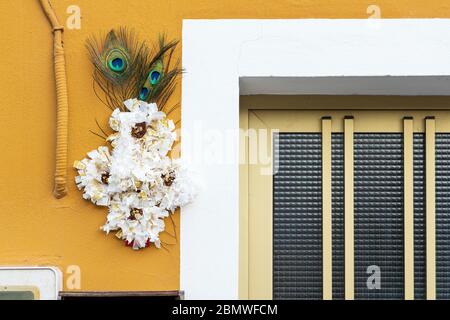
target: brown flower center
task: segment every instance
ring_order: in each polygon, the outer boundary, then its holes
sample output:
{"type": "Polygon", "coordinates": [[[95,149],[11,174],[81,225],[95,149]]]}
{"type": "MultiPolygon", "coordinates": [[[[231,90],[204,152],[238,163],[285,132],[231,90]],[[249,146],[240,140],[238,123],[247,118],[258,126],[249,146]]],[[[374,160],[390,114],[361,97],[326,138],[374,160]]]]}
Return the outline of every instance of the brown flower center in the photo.
{"type": "Polygon", "coordinates": [[[141,216],[143,215],[143,210],[138,208],[132,208],[130,211],[130,216],[127,218],[130,220],[135,220],[141,216]]]}
{"type": "Polygon", "coordinates": [[[163,174],[161,177],[163,180],[165,185],[169,187],[172,185],[174,180],[175,180],[175,176],[174,172],[171,172],[167,174],[163,174]]]}
{"type": "Polygon", "coordinates": [[[141,122],[143,123],[138,123],[132,128],[131,133],[132,136],[138,139],[143,137],[146,134],[147,130],[147,126],[145,122],[141,122]]]}
{"type": "Polygon", "coordinates": [[[108,172],[106,172],[101,175],[101,180],[104,184],[108,184],[109,182],[110,173],[108,172]]]}

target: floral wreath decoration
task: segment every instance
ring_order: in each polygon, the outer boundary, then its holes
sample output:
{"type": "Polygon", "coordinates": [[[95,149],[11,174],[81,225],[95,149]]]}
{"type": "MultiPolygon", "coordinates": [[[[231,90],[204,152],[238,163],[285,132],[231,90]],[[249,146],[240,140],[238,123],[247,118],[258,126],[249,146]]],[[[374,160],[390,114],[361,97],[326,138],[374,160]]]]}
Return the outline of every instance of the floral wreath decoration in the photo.
{"type": "MultiPolygon", "coordinates": [[[[94,68],[94,90],[99,99],[113,111],[109,119],[109,125],[113,133],[108,135],[97,123],[103,135],[95,133],[105,139],[110,147],[104,145],[88,153],[86,158],[80,161],[75,161],[74,167],[78,172],[75,181],[78,188],[83,191],[83,198],[99,206],[108,207],[106,222],[100,229],[107,233],[114,231],[116,236],[135,250],[148,247],[153,243],[158,249],[162,246],[159,234],[165,230],[165,218],[170,217],[176,209],[189,203],[193,200],[196,191],[186,168],[179,159],[173,159],[169,156],[176,138],[174,121],[168,119],[164,111],[169,97],[174,90],[176,77],[181,73],[178,62],[171,68],[172,54],[178,42],[166,42],[164,37],[160,37],[159,46],[150,50],[144,42],[138,42],[133,33],[121,28],[117,31],[112,29],[103,41],[97,41],[94,37],[88,40],[87,45],[94,68]],[[103,97],[98,94],[96,87],[101,89],[103,97]]],[[[169,113],[177,108],[170,107],[169,113]]]]}

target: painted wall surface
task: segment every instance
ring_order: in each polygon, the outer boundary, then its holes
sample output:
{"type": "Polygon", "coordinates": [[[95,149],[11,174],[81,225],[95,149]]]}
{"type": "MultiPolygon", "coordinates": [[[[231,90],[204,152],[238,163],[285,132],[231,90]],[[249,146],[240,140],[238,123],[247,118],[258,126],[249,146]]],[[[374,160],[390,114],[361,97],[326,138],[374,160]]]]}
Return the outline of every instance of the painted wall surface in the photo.
{"type": "MultiPolygon", "coordinates": [[[[67,8],[75,4],[82,10],[81,30],[65,30],[65,42],[69,95],[69,195],[58,201],[52,195],[54,163],[55,125],[55,96],[52,60],[52,36],[49,25],[36,0],[1,0],[0,5],[0,44],[2,49],[0,91],[1,114],[0,119],[0,265],[56,265],[64,272],[72,265],[81,267],[81,290],[167,290],[179,288],[179,243],[169,246],[168,251],[153,248],[136,252],[126,247],[112,235],[106,236],[97,228],[104,223],[107,211],[81,199],[81,194],[72,182],[76,172],[71,167],[74,160],[83,158],[86,152],[95,148],[103,142],[88,131],[95,130],[95,119],[105,126],[110,113],[93,94],[91,68],[83,43],[89,35],[106,31],[112,27],[125,25],[138,31],[143,39],[154,40],[162,30],[170,37],[181,37],[182,18],[365,18],[381,10],[381,18],[450,18],[450,3],[445,0],[414,0],[380,1],[366,13],[373,1],[343,0],[339,1],[311,0],[166,0],[52,0],[53,4],[62,24],[68,19],[67,8]]],[[[173,95],[172,103],[180,101],[180,87],[173,95]]],[[[179,110],[172,115],[175,121],[180,117],[179,110]]],[[[174,218],[179,229],[179,214],[174,218]]],[[[173,242],[173,238],[165,237],[167,242],[173,242]]],[[[64,281],[65,289],[72,289],[64,281]]]]}

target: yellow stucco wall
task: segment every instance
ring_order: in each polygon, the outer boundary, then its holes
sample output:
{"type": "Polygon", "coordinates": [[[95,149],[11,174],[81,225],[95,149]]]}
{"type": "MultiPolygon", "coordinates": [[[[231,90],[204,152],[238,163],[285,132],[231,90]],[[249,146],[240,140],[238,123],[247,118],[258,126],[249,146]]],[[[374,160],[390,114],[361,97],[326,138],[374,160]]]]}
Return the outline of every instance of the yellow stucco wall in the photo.
{"type": "MultiPolygon", "coordinates": [[[[69,134],[69,195],[61,200],[54,199],[52,195],[53,182],[55,129],[55,96],[52,63],[52,38],[49,25],[36,0],[0,0],[1,67],[0,98],[0,265],[57,265],[64,273],[69,265],[81,266],[81,290],[166,290],[179,288],[179,244],[170,246],[169,251],[152,249],[134,252],[111,235],[109,240],[98,228],[105,220],[106,210],[83,201],[73,182],[75,172],[71,168],[72,161],[83,158],[85,154],[103,142],[88,131],[95,128],[95,118],[106,125],[108,111],[97,99],[92,90],[91,67],[84,48],[86,36],[99,31],[105,31],[114,26],[126,25],[139,31],[142,38],[155,39],[159,31],[165,31],[169,37],[181,37],[182,18],[367,18],[366,8],[373,3],[379,6],[383,18],[450,18],[450,2],[446,0],[399,0],[393,1],[327,0],[95,0],[51,0],[59,17],[64,23],[68,16],[66,12],[67,7],[74,4],[81,8],[82,18],[81,30],[66,30],[65,37],[70,111],[69,134]]],[[[180,101],[180,87],[173,96],[173,101],[180,101]]],[[[179,112],[173,115],[175,120],[179,120],[179,112]]],[[[175,221],[179,227],[179,215],[175,221]]]]}

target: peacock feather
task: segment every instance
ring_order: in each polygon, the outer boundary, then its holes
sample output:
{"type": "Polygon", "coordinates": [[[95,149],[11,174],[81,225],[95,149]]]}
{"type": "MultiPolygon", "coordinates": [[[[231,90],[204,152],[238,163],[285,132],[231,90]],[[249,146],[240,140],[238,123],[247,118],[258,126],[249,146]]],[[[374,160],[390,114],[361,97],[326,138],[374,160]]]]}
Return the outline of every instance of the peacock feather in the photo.
{"type": "Polygon", "coordinates": [[[156,102],[159,107],[163,109],[175,88],[175,82],[176,78],[182,71],[179,67],[179,61],[173,63],[172,59],[173,53],[178,43],[177,41],[173,41],[167,42],[165,36],[161,36],[159,40],[159,46],[155,49],[153,51],[147,63],[148,69],[144,75],[144,78],[139,93],[139,99],[149,102],[156,102]]]}
{"type": "Polygon", "coordinates": [[[179,61],[172,63],[172,56],[178,42],[174,41],[167,42],[164,36],[160,37],[159,44],[152,50],[143,42],[139,42],[134,33],[123,28],[117,30],[111,30],[101,42],[94,38],[88,39],[87,46],[94,68],[94,90],[99,99],[111,109],[119,108],[123,110],[123,101],[132,98],[136,98],[148,102],[156,102],[159,108],[163,110],[171,94],[174,90],[176,77],[180,74],[179,61]],[[100,88],[104,95],[104,99],[97,93],[96,86],[100,88]]]}

